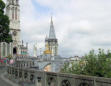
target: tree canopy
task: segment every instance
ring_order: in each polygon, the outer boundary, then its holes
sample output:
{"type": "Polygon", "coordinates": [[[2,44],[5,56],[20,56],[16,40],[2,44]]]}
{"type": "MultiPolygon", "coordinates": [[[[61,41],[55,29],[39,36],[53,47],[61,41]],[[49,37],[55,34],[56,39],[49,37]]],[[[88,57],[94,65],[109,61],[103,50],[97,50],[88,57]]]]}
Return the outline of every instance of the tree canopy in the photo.
{"type": "Polygon", "coordinates": [[[65,73],[69,73],[83,75],[88,75],[93,76],[104,77],[111,78],[111,53],[109,49],[105,54],[105,51],[103,49],[99,49],[99,52],[97,53],[96,54],[94,50],[92,50],[86,55],[82,58],[81,59],[81,60],[77,62],[75,61],[70,63],[66,63],[62,69],[61,68],[61,72],[65,73]]]}
{"type": "Polygon", "coordinates": [[[6,43],[12,42],[12,38],[10,34],[8,33],[10,33],[9,24],[10,22],[8,16],[7,16],[4,14],[5,4],[2,0],[0,0],[0,42],[8,42],[6,43]]]}

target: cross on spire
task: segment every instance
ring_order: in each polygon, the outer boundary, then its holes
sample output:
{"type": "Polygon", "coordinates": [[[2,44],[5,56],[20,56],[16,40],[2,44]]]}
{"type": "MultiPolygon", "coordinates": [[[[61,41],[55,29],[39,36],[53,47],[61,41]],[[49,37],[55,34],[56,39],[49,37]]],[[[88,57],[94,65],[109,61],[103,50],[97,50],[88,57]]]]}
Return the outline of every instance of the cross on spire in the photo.
{"type": "Polygon", "coordinates": [[[56,37],[54,27],[52,17],[51,15],[51,21],[50,26],[49,39],[56,39],[56,37]]]}

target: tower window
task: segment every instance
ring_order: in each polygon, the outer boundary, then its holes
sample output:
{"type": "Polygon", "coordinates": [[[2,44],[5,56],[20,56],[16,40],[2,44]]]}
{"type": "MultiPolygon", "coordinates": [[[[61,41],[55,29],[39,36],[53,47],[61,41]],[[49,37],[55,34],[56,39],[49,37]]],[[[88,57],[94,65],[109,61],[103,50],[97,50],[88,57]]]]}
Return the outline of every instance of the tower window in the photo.
{"type": "Polygon", "coordinates": [[[17,8],[15,8],[15,18],[17,21],[17,8]]]}
{"type": "Polygon", "coordinates": [[[14,19],[14,8],[12,8],[12,19],[14,19]]]}

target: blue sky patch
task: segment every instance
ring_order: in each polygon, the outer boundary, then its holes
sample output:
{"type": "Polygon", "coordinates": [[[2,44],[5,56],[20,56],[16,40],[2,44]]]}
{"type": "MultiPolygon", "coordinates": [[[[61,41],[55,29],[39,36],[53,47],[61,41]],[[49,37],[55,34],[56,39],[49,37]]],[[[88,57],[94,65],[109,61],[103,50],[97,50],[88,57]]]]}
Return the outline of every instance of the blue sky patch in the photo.
{"type": "Polygon", "coordinates": [[[32,3],[35,8],[37,11],[38,12],[41,14],[45,14],[45,15],[51,12],[51,9],[50,8],[39,4],[37,1],[33,0],[32,1],[32,3]]]}

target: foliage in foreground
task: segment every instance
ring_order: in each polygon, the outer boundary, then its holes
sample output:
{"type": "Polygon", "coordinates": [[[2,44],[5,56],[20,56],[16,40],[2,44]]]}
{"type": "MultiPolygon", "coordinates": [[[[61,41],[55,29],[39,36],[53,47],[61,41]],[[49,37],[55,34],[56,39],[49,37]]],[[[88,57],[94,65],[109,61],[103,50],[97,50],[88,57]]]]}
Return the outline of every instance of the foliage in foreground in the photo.
{"type": "Polygon", "coordinates": [[[69,73],[83,75],[87,75],[100,77],[104,77],[111,78],[111,52],[108,50],[105,54],[105,51],[101,49],[100,48],[98,54],[95,53],[94,50],[92,50],[79,61],[77,63],[76,61],[69,63],[65,64],[63,68],[61,70],[62,73],[69,73]]]}
{"type": "Polygon", "coordinates": [[[2,0],[0,0],[0,42],[8,42],[6,43],[12,42],[12,38],[10,34],[9,33],[10,31],[9,26],[9,22],[10,24],[9,20],[8,16],[7,16],[4,14],[5,4],[2,0]]]}

